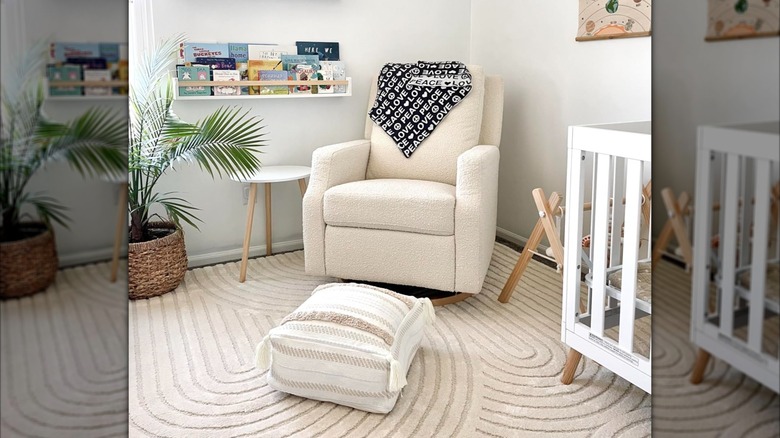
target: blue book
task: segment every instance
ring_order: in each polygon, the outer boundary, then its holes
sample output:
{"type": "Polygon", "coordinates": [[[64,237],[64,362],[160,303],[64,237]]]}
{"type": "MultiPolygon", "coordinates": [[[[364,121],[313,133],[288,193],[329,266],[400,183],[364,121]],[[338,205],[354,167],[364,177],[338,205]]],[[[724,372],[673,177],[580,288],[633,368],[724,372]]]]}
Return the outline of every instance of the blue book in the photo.
{"type": "Polygon", "coordinates": [[[100,43],[99,46],[100,53],[100,57],[105,59],[109,63],[117,63],[121,58],[121,51],[119,43],[100,43]]]}
{"type": "Polygon", "coordinates": [[[318,55],[320,61],[338,61],[340,56],[339,51],[339,42],[333,42],[303,41],[296,41],[297,53],[300,55],[318,55]]]}
{"type": "Polygon", "coordinates": [[[300,64],[304,65],[308,65],[312,67],[315,71],[319,70],[320,65],[319,62],[319,55],[281,55],[282,67],[283,70],[290,71],[294,70],[295,66],[300,64]]]}
{"type": "Polygon", "coordinates": [[[50,44],[50,60],[54,63],[64,63],[69,58],[96,58],[101,57],[100,44],[96,43],[67,43],[55,42],[50,44]]]}
{"type": "MultiPolygon", "coordinates": [[[[284,81],[288,80],[288,72],[281,70],[259,70],[259,77],[261,81],[284,81]]],[[[260,87],[260,94],[262,95],[289,94],[288,86],[277,86],[265,85],[260,87]]]]}
{"type": "Polygon", "coordinates": [[[193,63],[197,57],[214,57],[225,58],[229,57],[229,45],[226,43],[196,43],[186,42],[184,45],[184,57],[183,61],[193,63]]]}

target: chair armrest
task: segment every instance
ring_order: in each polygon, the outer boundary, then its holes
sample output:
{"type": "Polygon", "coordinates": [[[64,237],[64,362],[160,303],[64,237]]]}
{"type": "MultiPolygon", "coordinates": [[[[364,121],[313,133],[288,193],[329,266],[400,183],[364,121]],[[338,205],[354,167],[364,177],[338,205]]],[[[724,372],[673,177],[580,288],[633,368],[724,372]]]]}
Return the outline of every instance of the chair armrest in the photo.
{"type": "Polygon", "coordinates": [[[325,225],[323,215],[323,202],[324,194],[329,188],[346,183],[365,179],[367,165],[370,148],[370,140],[357,140],[338,144],[321,147],[314,151],[312,158],[312,169],[309,184],[303,199],[303,238],[305,254],[305,268],[307,273],[315,275],[325,275],[324,241],[325,235],[325,225]]]}
{"type": "Polygon", "coordinates": [[[498,177],[500,152],[496,146],[488,145],[479,145],[461,154],[457,163],[455,221],[456,268],[455,285],[458,292],[476,293],[480,291],[492,256],[495,239],[497,207],[498,177]]]}

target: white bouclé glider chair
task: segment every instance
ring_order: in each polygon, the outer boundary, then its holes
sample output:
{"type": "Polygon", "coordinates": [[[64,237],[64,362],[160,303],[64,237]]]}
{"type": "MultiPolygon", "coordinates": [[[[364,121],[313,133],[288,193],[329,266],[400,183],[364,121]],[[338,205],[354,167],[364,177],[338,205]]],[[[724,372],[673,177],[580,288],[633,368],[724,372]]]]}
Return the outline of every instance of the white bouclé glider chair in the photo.
{"type": "MultiPolygon", "coordinates": [[[[503,82],[500,77],[486,76],[480,66],[469,65],[473,90],[453,108],[409,159],[404,156],[390,137],[367,116],[364,139],[319,148],[313,153],[310,183],[303,200],[303,234],[306,272],[313,275],[324,275],[353,280],[381,282],[472,294],[480,292],[491,258],[495,238],[499,152],[503,110],[503,82]]],[[[373,105],[377,86],[375,81],[370,93],[369,106],[373,105]]]]}

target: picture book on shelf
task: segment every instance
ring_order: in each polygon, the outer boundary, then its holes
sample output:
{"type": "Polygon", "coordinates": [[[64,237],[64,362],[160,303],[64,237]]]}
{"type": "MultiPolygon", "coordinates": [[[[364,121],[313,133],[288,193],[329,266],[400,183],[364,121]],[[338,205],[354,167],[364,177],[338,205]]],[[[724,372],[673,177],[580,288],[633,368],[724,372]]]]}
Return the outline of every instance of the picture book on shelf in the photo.
{"type": "MultiPolygon", "coordinates": [[[[343,61],[320,61],[320,72],[323,80],[346,80],[345,66],[343,61]]],[[[318,87],[318,93],[328,94],[333,93],[346,93],[347,85],[322,85],[318,87]]]]}
{"type": "MultiPolygon", "coordinates": [[[[81,81],[81,74],[82,69],[81,65],[71,64],[61,64],[56,65],[49,65],[47,74],[50,81],[81,81]]],[[[81,96],[84,88],[80,86],[50,86],[49,93],[52,96],[81,96]]]]}
{"type": "Polygon", "coordinates": [[[315,70],[319,70],[319,59],[318,55],[282,55],[281,59],[282,63],[282,69],[284,70],[291,71],[297,64],[307,65],[311,67],[315,70]]]}
{"type": "Polygon", "coordinates": [[[191,81],[206,81],[210,80],[210,66],[176,66],[179,83],[179,96],[206,96],[211,95],[211,86],[190,86],[186,85],[186,82],[191,81]]]}
{"type": "MultiPolygon", "coordinates": [[[[296,64],[292,69],[288,75],[291,79],[301,81],[309,81],[318,79],[315,76],[317,73],[314,66],[305,64],[296,64]]],[[[298,85],[290,87],[291,93],[298,93],[309,94],[316,93],[316,88],[313,92],[312,86],[306,85],[298,85]]]]}
{"type": "MultiPolygon", "coordinates": [[[[240,82],[240,72],[237,70],[212,70],[212,81],[228,81],[237,83],[240,82]]],[[[237,86],[215,85],[213,88],[213,96],[234,96],[241,95],[241,87],[237,86]]]]}
{"type": "Polygon", "coordinates": [[[72,58],[67,58],[66,61],[67,64],[77,64],[81,65],[83,69],[107,69],[107,63],[105,58],[95,58],[77,57],[72,58]]]}
{"type": "MultiPolygon", "coordinates": [[[[281,70],[260,70],[259,75],[259,80],[268,81],[286,81],[288,78],[288,72],[281,70]]],[[[285,95],[289,94],[289,86],[284,86],[264,85],[260,87],[259,95],[285,95]]]]}
{"type": "Polygon", "coordinates": [[[67,58],[97,58],[101,56],[100,45],[99,43],[75,43],[53,42],[50,45],[50,63],[62,63],[66,62],[67,58]]]}
{"type": "MultiPolygon", "coordinates": [[[[129,80],[129,67],[128,60],[121,59],[117,64],[117,71],[115,77],[113,71],[112,74],[113,79],[127,81],[129,80]]],[[[128,95],[128,89],[127,85],[122,87],[116,87],[112,90],[114,94],[124,95],[128,95]]]]}
{"type": "Polygon", "coordinates": [[[293,55],[297,54],[297,47],[293,45],[256,44],[248,44],[248,54],[249,60],[258,59],[281,59],[281,55],[293,55]]]}
{"type": "Polygon", "coordinates": [[[228,43],[201,43],[185,42],[183,45],[183,63],[189,62],[193,63],[197,57],[205,58],[203,57],[216,58],[225,58],[229,57],[229,47],[228,43]]]}
{"type": "Polygon", "coordinates": [[[318,55],[320,61],[339,61],[339,42],[333,42],[303,41],[296,41],[297,55],[318,55]]]}
{"type": "MultiPolygon", "coordinates": [[[[109,81],[112,79],[110,70],[106,69],[83,69],[83,81],[109,81]]],[[[111,87],[94,87],[84,86],[84,95],[91,95],[95,96],[100,95],[108,95],[112,94],[111,87]]]]}
{"type": "Polygon", "coordinates": [[[208,65],[213,70],[236,70],[236,63],[235,59],[227,57],[196,57],[194,62],[191,64],[196,65],[208,65]]]}
{"type": "MultiPolygon", "coordinates": [[[[261,60],[255,59],[250,59],[248,62],[248,80],[259,80],[260,71],[267,70],[271,70],[282,71],[282,63],[280,59],[265,59],[261,60]]],[[[252,95],[261,94],[261,86],[249,86],[249,94],[252,95]]],[[[286,79],[286,72],[285,74],[285,81],[286,79]]]]}
{"type": "MultiPolygon", "coordinates": [[[[229,49],[229,57],[235,59],[236,67],[240,74],[241,80],[248,80],[248,43],[228,43],[229,49]]],[[[243,85],[240,89],[242,95],[249,94],[249,88],[243,85]]]]}

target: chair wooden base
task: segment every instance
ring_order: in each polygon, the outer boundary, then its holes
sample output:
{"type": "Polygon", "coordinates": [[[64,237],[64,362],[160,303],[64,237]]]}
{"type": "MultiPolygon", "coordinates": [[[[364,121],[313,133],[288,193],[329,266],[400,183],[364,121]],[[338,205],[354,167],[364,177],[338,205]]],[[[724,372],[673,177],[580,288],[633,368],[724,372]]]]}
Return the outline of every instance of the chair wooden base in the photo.
{"type": "Polygon", "coordinates": [[[696,360],[691,374],[690,381],[693,384],[698,384],[702,382],[706,368],[710,359],[711,355],[706,351],[700,348],[698,351],[696,360]]]}
{"type": "Polygon", "coordinates": [[[573,382],[575,373],[579,363],[582,357],[582,354],[572,348],[569,351],[561,378],[561,383],[568,385],[573,382]]]}
{"type": "Polygon", "coordinates": [[[469,293],[458,293],[448,297],[446,297],[431,299],[432,304],[435,306],[442,306],[459,302],[464,300],[474,295],[469,293]]]}

